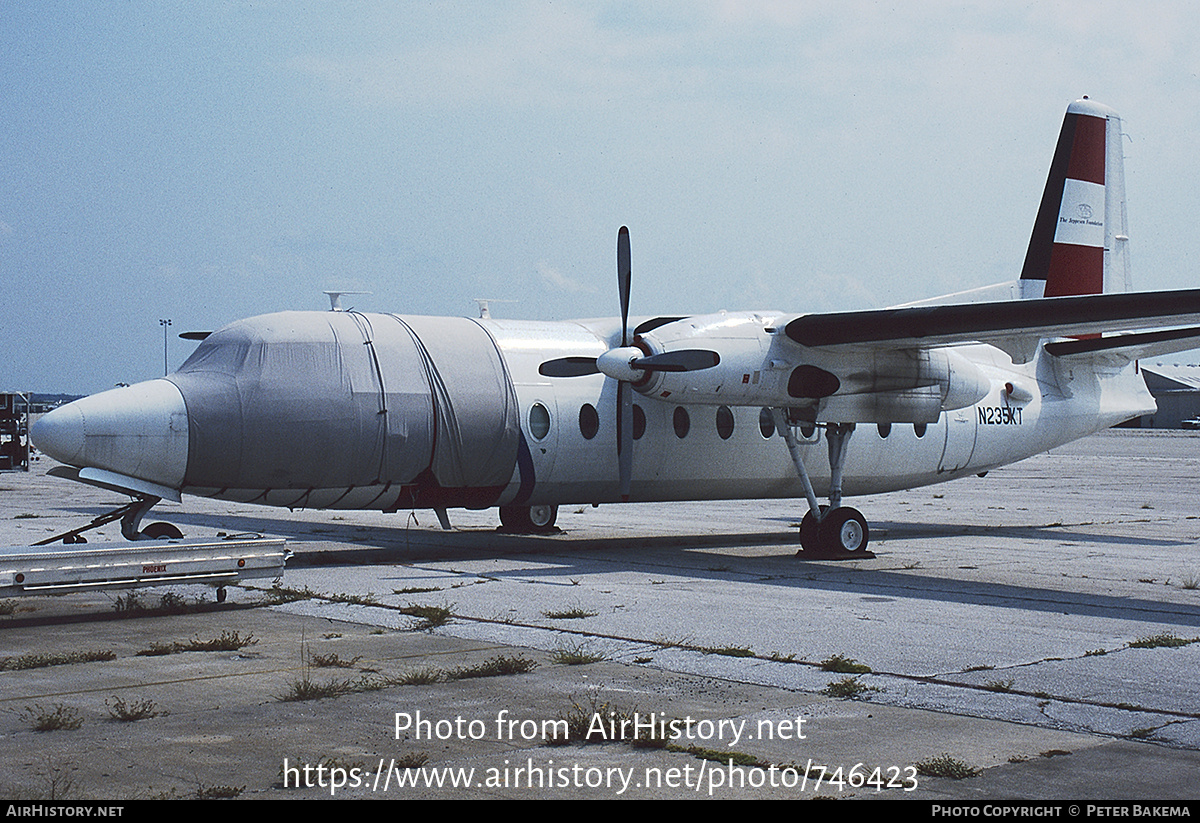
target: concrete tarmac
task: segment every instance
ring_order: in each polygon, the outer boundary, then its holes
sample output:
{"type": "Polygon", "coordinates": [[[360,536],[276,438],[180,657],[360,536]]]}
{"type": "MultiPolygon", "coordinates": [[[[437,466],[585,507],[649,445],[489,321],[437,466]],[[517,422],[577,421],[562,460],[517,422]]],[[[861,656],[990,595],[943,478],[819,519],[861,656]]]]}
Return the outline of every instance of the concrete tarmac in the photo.
{"type": "MultiPolygon", "coordinates": [[[[220,607],[204,587],[21,598],[0,604],[0,797],[122,799],[233,794],[243,798],[522,798],[711,797],[1166,800],[1199,798],[1200,752],[1200,514],[1194,504],[1200,435],[1114,430],[975,479],[851,501],[871,523],[873,560],[804,561],[794,557],[802,501],[763,501],[562,508],[557,536],[523,537],[497,534],[495,511],[451,511],[454,532],[441,531],[432,513],[297,512],[187,498],[182,506],[161,503],[148,519],[174,522],[191,538],[250,531],[286,537],[295,555],[275,592],[262,580],[234,588],[220,607]],[[598,722],[640,742],[574,742],[557,739],[568,721],[598,722]],[[56,656],[108,658],[27,668],[56,656]],[[850,660],[869,672],[830,671],[850,660]],[[200,650],[223,636],[229,650],[200,650]],[[38,719],[53,725],[79,727],[34,731],[38,719]]],[[[45,458],[30,473],[0,474],[0,545],[22,545],[85,523],[128,498],[45,476],[45,458]]],[[[89,540],[120,540],[112,523],[89,540]]]]}

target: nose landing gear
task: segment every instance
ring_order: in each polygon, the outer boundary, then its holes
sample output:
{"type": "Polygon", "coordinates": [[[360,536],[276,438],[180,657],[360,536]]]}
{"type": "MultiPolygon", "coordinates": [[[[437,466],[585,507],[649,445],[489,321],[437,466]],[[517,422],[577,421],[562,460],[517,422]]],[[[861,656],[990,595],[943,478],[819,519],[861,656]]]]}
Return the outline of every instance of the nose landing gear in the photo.
{"type": "Polygon", "coordinates": [[[129,541],[144,540],[180,539],[184,535],[175,525],[164,522],[154,522],[141,531],[140,526],[142,520],[154,505],[161,501],[160,497],[148,496],[139,496],[124,506],[95,518],[86,525],[45,539],[33,544],[39,546],[60,541],[65,544],[86,544],[87,540],[82,533],[119,519],[123,536],[129,541]]]}

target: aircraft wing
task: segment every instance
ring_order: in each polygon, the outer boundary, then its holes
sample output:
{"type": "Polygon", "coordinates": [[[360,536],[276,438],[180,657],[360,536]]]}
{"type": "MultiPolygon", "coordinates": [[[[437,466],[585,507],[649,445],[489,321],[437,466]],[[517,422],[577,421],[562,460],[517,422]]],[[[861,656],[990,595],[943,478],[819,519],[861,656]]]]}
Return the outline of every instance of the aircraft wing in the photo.
{"type": "MultiPolygon", "coordinates": [[[[1041,339],[1194,325],[1200,323],[1200,289],[1174,291],[1093,295],[803,315],[788,322],[785,332],[790,339],[806,347],[848,347],[868,349],[927,348],[973,342],[993,344],[1011,354],[1017,362],[1029,362],[1041,339]]],[[[1107,345],[1107,338],[1087,342],[1092,348],[1048,348],[1051,354],[1062,355],[1141,347],[1144,351],[1129,358],[1190,348],[1184,341],[1200,335],[1200,328],[1151,332],[1141,335],[1119,337],[1121,344],[1107,345]]]]}

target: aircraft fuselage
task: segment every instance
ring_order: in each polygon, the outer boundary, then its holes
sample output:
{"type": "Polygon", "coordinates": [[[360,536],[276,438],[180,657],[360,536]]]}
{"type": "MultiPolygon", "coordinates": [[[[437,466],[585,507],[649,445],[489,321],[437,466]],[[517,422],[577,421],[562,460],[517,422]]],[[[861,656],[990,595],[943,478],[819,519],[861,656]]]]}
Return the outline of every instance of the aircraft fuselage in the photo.
{"type": "MultiPolygon", "coordinates": [[[[294,508],[399,509],[619,502],[615,380],[600,373],[564,379],[543,377],[538,366],[555,357],[596,357],[620,344],[619,320],[558,322],[416,317],[348,312],[288,312],[243,320],[209,336],[176,374],[85,398],[42,422],[38,440],[53,457],[195,495],[294,508]],[[54,433],[70,431],[69,443],[54,433]]],[[[1077,369],[1043,352],[1021,366],[998,348],[981,344],[946,347],[907,371],[891,361],[876,368],[891,384],[816,349],[802,352],[776,328],[790,316],[779,312],[743,312],[694,317],[646,332],[638,341],[649,350],[668,350],[700,340],[721,354],[721,366],[693,373],[656,375],[636,390],[631,501],[651,501],[804,497],[797,471],[764,403],[806,408],[817,426],[794,426],[817,494],[829,492],[830,472],[822,424],[855,422],[842,482],[845,495],[877,493],[938,483],[1013,462],[1155,409],[1136,369],[1077,369]],[[841,393],[817,399],[788,397],[785,387],[797,359],[817,362],[840,379],[841,393]],[[967,373],[970,392],[956,394],[954,371],[967,373]],[[852,402],[856,379],[869,405],[852,402]],[[880,406],[880,396],[908,398],[903,403],[880,406]],[[949,364],[950,376],[938,372],[939,357],[949,364]],[[952,407],[929,411],[933,401],[952,407]]]]}

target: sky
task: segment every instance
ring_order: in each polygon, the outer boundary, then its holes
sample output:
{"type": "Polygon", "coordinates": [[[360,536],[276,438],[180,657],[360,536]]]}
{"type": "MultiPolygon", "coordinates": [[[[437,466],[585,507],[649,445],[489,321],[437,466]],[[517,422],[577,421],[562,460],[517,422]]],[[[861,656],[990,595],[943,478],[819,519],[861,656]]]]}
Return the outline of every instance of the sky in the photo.
{"type": "Polygon", "coordinates": [[[493,316],[549,320],[617,315],[615,244],[619,226],[631,228],[634,316],[756,309],[805,312],[878,308],[1015,278],[1019,272],[1066,105],[1085,94],[1123,115],[1133,280],[1138,291],[1199,287],[1200,4],[1092,2],[623,2],[322,2],[317,0],[71,3],[15,0],[0,5],[0,271],[8,312],[0,328],[0,390],[83,394],[159,376],[163,369],[163,319],[171,319],[167,358],[173,371],[196,346],[174,336],[277,310],[327,310],[326,289],[369,290],[344,302],[365,311],[474,317],[474,298],[490,298],[493,316]]]}

